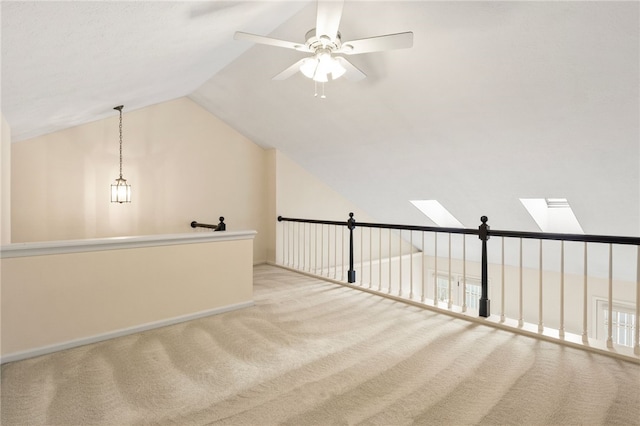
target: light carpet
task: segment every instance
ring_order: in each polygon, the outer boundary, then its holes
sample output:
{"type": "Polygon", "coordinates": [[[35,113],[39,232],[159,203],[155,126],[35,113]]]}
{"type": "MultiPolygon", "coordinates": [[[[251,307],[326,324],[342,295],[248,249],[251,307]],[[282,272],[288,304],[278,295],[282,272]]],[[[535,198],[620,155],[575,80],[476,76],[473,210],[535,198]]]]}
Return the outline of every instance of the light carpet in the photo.
{"type": "Polygon", "coordinates": [[[640,367],[635,364],[522,336],[454,318],[264,264],[254,269],[256,307],[214,316],[13,363],[2,365],[1,425],[135,425],[149,424],[172,425],[294,425],[515,424],[522,425],[565,424],[640,424],[640,367]]]}

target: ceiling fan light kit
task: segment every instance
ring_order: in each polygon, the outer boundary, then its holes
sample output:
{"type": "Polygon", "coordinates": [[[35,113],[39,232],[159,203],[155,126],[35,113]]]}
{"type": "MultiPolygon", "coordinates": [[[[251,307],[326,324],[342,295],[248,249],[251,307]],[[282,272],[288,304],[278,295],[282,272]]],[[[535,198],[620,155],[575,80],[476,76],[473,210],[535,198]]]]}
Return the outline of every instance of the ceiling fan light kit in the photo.
{"type": "Polygon", "coordinates": [[[304,58],[302,63],[299,68],[300,72],[307,77],[317,82],[328,82],[330,74],[332,81],[342,76],[346,71],[346,70],[337,59],[331,56],[330,52],[326,49],[320,49],[313,58],[304,58]]]}
{"type": "MultiPolygon", "coordinates": [[[[337,54],[351,55],[413,47],[413,32],[398,33],[366,38],[343,43],[338,29],[342,14],[344,1],[318,0],[317,7],[316,28],[310,30],[305,34],[305,44],[303,44],[237,31],[233,39],[249,41],[261,44],[287,48],[307,53],[312,53],[312,56],[301,59],[274,77],[273,80],[284,80],[299,72],[316,83],[325,83],[331,80],[335,80],[343,76],[350,81],[359,81],[367,76],[343,56],[337,54]]],[[[321,98],[324,97],[324,86],[321,98]]]]}

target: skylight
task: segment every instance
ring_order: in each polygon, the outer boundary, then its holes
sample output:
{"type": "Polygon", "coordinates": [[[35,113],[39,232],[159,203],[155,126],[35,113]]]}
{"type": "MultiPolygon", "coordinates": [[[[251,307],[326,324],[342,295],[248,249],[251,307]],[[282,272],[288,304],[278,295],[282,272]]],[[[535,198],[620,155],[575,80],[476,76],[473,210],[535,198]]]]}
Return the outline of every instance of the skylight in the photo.
{"type": "Polygon", "coordinates": [[[585,234],[581,227],[566,198],[532,198],[530,199],[520,199],[521,202],[535,221],[542,232],[559,233],[585,234]]]}
{"type": "Polygon", "coordinates": [[[410,200],[411,203],[436,224],[441,227],[460,228],[464,227],[449,211],[436,200],[410,200]]]}

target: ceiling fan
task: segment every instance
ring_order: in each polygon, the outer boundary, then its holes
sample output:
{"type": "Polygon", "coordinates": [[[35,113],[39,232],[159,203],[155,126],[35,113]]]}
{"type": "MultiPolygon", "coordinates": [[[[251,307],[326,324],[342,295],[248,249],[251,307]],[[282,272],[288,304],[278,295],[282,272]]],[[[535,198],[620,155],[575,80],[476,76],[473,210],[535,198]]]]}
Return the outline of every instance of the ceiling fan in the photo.
{"type": "Polygon", "coordinates": [[[338,31],[343,8],[344,0],[318,0],[316,26],[305,34],[305,43],[292,42],[238,31],[234,36],[234,40],[243,40],[268,45],[293,49],[298,51],[313,54],[298,61],[274,77],[273,80],[283,80],[289,78],[299,71],[307,77],[317,82],[324,83],[342,76],[351,81],[357,81],[367,77],[363,72],[342,56],[337,55],[350,55],[413,47],[413,32],[406,32],[384,35],[349,41],[342,41],[340,32],[338,31]]]}

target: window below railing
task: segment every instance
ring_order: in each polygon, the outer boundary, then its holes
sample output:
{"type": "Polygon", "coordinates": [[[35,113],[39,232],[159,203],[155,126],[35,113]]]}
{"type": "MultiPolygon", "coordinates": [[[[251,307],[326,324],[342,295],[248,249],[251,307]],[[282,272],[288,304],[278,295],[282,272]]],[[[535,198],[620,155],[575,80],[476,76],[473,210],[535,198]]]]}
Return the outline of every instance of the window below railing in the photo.
{"type": "MultiPolygon", "coordinates": [[[[438,296],[438,301],[448,305],[465,306],[469,310],[473,310],[477,312],[479,308],[479,303],[481,296],[481,280],[479,277],[475,278],[469,277],[465,278],[459,275],[451,275],[451,280],[448,274],[439,272],[437,276],[438,296]],[[449,296],[450,291],[451,289],[451,297],[449,296]]],[[[431,276],[435,275],[432,272],[431,276]]]]}
{"type": "MultiPolygon", "coordinates": [[[[637,325],[637,318],[634,312],[634,308],[631,304],[614,301],[612,305],[612,313],[611,317],[612,331],[612,343],[629,347],[634,347],[635,341],[635,332],[637,325]]],[[[604,339],[607,335],[609,320],[608,302],[602,299],[596,299],[596,338],[604,339]]]]}

